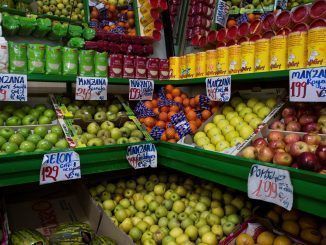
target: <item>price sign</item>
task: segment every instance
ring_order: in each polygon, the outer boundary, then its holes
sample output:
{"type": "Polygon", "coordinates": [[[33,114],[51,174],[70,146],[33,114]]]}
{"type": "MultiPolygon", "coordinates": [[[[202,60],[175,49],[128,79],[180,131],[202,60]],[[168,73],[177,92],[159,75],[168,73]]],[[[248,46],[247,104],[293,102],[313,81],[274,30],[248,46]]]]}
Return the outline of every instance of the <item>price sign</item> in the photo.
{"type": "Polygon", "coordinates": [[[26,75],[14,74],[0,74],[0,101],[27,101],[27,77],[26,75]]]}
{"type": "Polygon", "coordinates": [[[129,163],[134,169],[138,169],[150,167],[155,168],[157,167],[157,153],[155,145],[151,143],[147,143],[149,144],[144,144],[129,146],[127,149],[127,153],[126,157],[129,163]]]}
{"type": "Polygon", "coordinates": [[[326,102],[326,67],[318,67],[320,68],[315,68],[295,70],[291,70],[290,73],[289,87],[290,87],[289,93],[290,101],[295,102],[326,102]]]}
{"type": "Polygon", "coordinates": [[[206,78],[206,90],[208,98],[213,101],[217,101],[226,102],[230,100],[231,94],[231,76],[222,76],[220,77],[214,77],[206,78]]]}
{"type": "Polygon", "coordinates": [[[228,5],[226,1],[222,0],[218,0],[216,7],[215,22],[217,24],[224,27],[226,26],[227,18],[228,20],[230,6],[228,5]]]}
{"type": "Polygon", "coordinates": [[[129,82],[129,100],[152,100],[154,89],[154,81],[152,80],[146,80],[134,79],[130,79],[129,82]]]}
{"type": "Polygon", "coordinates": [[[290,176],[288,171],[280,169],[268,167],[256,164],[254,164],[251,168],[248,179],[248,197],[252,199],[256,199],[265,201],[273,203],[283,207],[288,210],[292,210],[293,200],[293,185],[292,187],[290,176]]]}
{"type": "Polygon", "coordinates": [[[108,80],[107,78],[89,77],[77,77],[76,82],[76,88],[75,99],[78,100],[107,100],[107,94],[108,80]]]}
{"type": "Polygon", "coordinates": [[[64,181],[81,178],[80,164],[80,160],[79,156],[76,152],[72,151],[66,152],[50,153],[44,155],[40,171],[40,185],[52,183],[62,181],[64,181]]]}

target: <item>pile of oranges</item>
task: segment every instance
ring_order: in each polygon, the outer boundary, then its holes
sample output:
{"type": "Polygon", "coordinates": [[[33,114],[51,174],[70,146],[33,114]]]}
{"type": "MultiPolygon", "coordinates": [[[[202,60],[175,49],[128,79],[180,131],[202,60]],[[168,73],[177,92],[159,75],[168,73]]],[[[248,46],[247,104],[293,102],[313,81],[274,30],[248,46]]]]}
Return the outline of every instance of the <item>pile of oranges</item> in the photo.
{"type": "Polygon", "coordinates": [[[147,101],[144,103],[147,108],[153,111],[156,116],[152,117],[139,118],[140,122],[144,124],[148,132],[151,132],[152,128],[155,126],[159,127],[165,130],[160,140],[176,143],[180,138],[177,132],[170,122],[173,115],[181,111],[183,111],[190,125],[190,130],[193,135],[201,125],[205,121],[213,114],[218,110],[217,103],[215,102],[209,102],[209,109],[200,109],[200,95],[196,95],[195,97],[190,97],[179,89],[171,85],[165,85],[165,95],[167,100],[173,101],[178,103],[182,105],[182,106],[175,105],[158,107],[158,103],[161,100],[156,98],[151,101],[147,101]]]}

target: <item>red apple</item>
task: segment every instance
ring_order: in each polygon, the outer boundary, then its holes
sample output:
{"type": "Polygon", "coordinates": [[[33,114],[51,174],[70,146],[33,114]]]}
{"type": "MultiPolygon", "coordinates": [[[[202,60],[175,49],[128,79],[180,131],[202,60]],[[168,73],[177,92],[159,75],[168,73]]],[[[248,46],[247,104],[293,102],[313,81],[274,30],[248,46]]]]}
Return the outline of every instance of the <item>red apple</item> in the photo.
{"type": "Polygon", "coordinates": [[[321,164],[325,166],[326,164],[326,145],[319,145],[317,148],[315,153],[319,159],[321,164]]]}
{"type": "Polygon", "coordinates": [[[313,113],[313,112],[310,107],[309,109],[306,108],[301,108],[299,109],[298,109],[296,114],[297,118],[299,118],[304,115],[312,115],[313,113]]]}
{"type": "Polygon", "coordinates": [[[308,145],[309,152],[314,153],[315,153],[318,146],[319,145],[308,145]]]}
{"type": "Polygon", "coordinates": [[[258,150],[263,147],[267,146],[268,144],[264,138],[257,138],[252,144],[255,148],[256,146],[257,151],[258,150]]]}
{"type": "Polygon", "coordinates": [[[289,115],[296,115],[296,112],[294,108],[292,107],[287,107],[283,109],[282,113],[282,117],[284,118],[289,115]]]}
{"type": "Polygon", "coordinates": [[[269,141],[269,147],[273,149],[273,150],[278,149],[285,149],[286,143],[285,145],[284,141],[280,140],[271,140],[273,141],[269,141]]]}
{"type": "Polygon", "coordinates": [[[297,169],[299,168],[297,163],[295,163],[290,166],[297,169]]]}
{"type": "Polygon", "coordinates": [[[292,144],[291,145],[290,150],[290,154],[295,157],[299,156],[300,154],[304,152],[308,152],[309,150],[308,146],[305,142],[301,141],[297,141],[299,142],[296,142],[292,144]]]}
{"type": "Polygon", "coordinates": [[[310,152],[302,152],[298,157],[297,164],[298,162],[298,167],[301,169],[316,171],[318,171],[320,168],[319,161],[316,155],[310,152]]]}
{"type": "Polygon", "coordinates": [[[272,162],[272,161],[274,154],[273,150],[271,148],[267,147],[262,147],[262,148],[258,150],[258,152],[257,156],[259,161],[266,162],[272,162]]]}
{"type": "Polygon", "coordinates": [[[270,132],[268,136],[268,140],[269,142],[275,140],[283,140],[284,136],[282,132],[275,131],[271,131],[273,132],[270,132]]]}
{"type": "Polygon", "coordinates": [[[291,144],[287,144],[285,148],[285,152],[286,152],[290,153],[291,149],[290,151],[291,147],[291,145],[294,143],[289,143],[291,144]]]}
{"type": "Polygon", "coordinates": [[[299,123],[303,126],[310,123],[316,122],[317,120],[316,116],[312,115],[302,115],[299,119],[299,123]]]}
{"type": "Polygon", "coordinates": [[[273,122],[270,126],[271,129],[276,130],[285,130],[285,126],[284,123],[280,122],[282,121],[277,120],[273,122]]]}
{"type": "Polygon", "coordinates": [[[319,145],[321,141],[321,136],[316,133],[308,133],[303,136],[303,141],[307,143],[309,145],[319,145]]]}
{"type": "Polygon", "coordinates": [[[297,121],[297,120],[296,116],[292,115],[289,115],[284,118],[284,123],[287,124],[292,121],[297,121]]]}
{"type": "Polygon", "coordinates": [[[292,121],[288,123],[286,127],[286,131],[290,131],[299,132],[301,129],[301,124],[300,126],[299,122],[295,121],[292,121]]]}
{"type": "Polygon", "coordinates": [[[273,163],[284,166],[290,166],[292,162],[292,157],[289,153],[283,152],[278,152],[274,155],[273,159],[273,163]]]}
{"type": "Polygon", "coordinates": [[[256,159],[257,149],[253,146],[248,146],[244,148],[241,153],[241,156],[248,159],[256,159]]]}
{"type": "Polygon", "coordinates": [[[301,102],[295,102],[294,105],[297,109],[306,109],[307,107],[307,103],[301,102]]]}
{"type": "Polygon", "coordinates": [[[275,154],[277,152],[286,152],[285,149],[282,149],[278,148],[274,150],[275,154]]]}
{"type": "Polygon", "coordinates": [[[313,122],[311,123],[307,123],[309,124],[304,125],[302,131],[305,132],[317,132],[315,133],[319,132],[320,128],[320,127],[317,123],[313,122]]]}
{"type": "Polygon", "coordinates": [[[291,133],[287,135],[286,135],[284,139],[284,141],[286,144],[290,144],[294,143],[298,141],[300,141],[301,138],[299,134],[291,133]]]}

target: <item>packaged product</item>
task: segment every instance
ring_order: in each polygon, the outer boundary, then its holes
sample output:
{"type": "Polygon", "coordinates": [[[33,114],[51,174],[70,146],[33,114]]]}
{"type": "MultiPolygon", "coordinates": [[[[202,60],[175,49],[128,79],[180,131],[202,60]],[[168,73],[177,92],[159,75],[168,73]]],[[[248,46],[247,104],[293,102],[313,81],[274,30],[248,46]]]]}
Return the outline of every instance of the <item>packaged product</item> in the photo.
{"type": "Polygon", "coordinates": [[[0,73],[8,73],[8,42],[4,39],[6,38],[0,37],[0,73]]]}
{"type": "Polygon", "coordinates": [[[85,42],[83,38],[78,37],[74,37],[69,40],[67,45],[69,46],[67,47],[76,48],[83,48],[85,44],[85,42]]]}
{"type": "Polygon", "coordinates": [[[79,53],[79,75],[82,76],[94,76],[94,52],[96,51],[90,50],[80,50],[79,53]]]}
{"type": "Polygon", "coordinates": [[[62,71],[62,56],[61,47],[59,46],[50,47],[52,46],[46,46],[46,74],[61,75],[62,71]]]}
{"type": "Polygon", "coordinates": [[[107,77],[108,73],[108,56],[106,52],[101,53],[99,52],[95,52],[94,60],[95,68],[95,76],[100,77],[107,77]]]}
{"type": "Polygon", "coordinates": [[[45,71],[45,64],[44,60],[45,56],[45,45],[41,44],[28,44],[27,48],[28,66],[28,73],[44,73],[45,71]]]}
{"type": "Polygon", "coordinates": [[[19,22],[16,18],[12,18],[14,17],[9,15],[5,15],[4,14],[2,23],[3,33],[7,36],[11,36],[16,35],[19,29],[19,22]]]}
{"type": "Polygon", "coordinates": [[[9,42],[9,69],[10,73],[25,74],[27,73],[27,45],[24,43],[19,43],[9,42]]]}
{"type": "Polygon", "coordinates": [[[52,23],[50,19],[46,18],[40,18],[36,20],[36,26],[34,31],[33,34],[34,37],[41,38],[45,37],[50,30],[51,32],[51,27],[52,23]]]}
{"type": "Polygon", "coordinates": [[[52,29],[48,37],[50,40],[57,41],[61,39],[62,37],[66,36],[68,29],[68,25],[62,24],[59,22],[53,22],[52,25],[52,29]]]}
{"type": "Polygon", "coordinates": [[[20,27],[18,33],[21,36],[27,36],[31,35],[34,30],[36,27],[37,23],[35,18],[24,17],[20,17],[19,19],[19,23],[20,27]]]}
{"type": "Polygon", "coordinates": [[[77,75],[78,73],[78,50],[76,49],[65,47],[63,47],[62,50],[63,75],[77,75]]]}

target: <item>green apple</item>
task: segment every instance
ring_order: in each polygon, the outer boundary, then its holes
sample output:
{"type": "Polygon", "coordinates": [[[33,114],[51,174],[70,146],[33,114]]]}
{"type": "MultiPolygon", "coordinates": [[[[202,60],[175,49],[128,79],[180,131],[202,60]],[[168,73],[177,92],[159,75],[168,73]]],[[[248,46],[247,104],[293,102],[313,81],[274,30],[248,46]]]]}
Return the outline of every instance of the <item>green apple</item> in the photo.
{"type": "Polygon", "coordinates": [[[64,139],[62,139],[58,140],[58,141],[55,145],[56,148],[60,149],[64,149],[69,148],[69,146],[68,142],[64,139]]]}
{"type": "Polygon", "coordinates": [[[120,134],[121,132],[122,137],[127,137],[127,139],[130,135],[131,131],[129,128],[125,127],[121,127],[120,130],[120,134]]]}
{"type": "Polygon", "coordinates": [[[13,116],[9,117],[6,121],[6,125],[9,126],[16,126],[21,125],[21,119],[19,117],[15,116],[13,116]]]}
{"type": "Polygon", "coordinates": [[[277,102],[276,98],[271,98],[267,99],[265,103],[267,106],[268,107],[271,109],[274,108],[277,103],[277,102]]]}
{"type": "Polygon", "coordinates": [[[226,125],[226,126],[222,128],[223,135],[226,136],[229,132],[234,131],[235,131],[235,128],[234,127],[230,125],[226,125]]]}
{"type": "Polygon", "coordinates": [[[48,141],[54,145],[58,142],[58,135],[55,133],[49,133],[45,135],[44,139],[48,141]]]}
{"type": "Polygon", "coordinates": [[[248,125],[249,126],[244,126],[240,129],[239,133],[241,137],[242,138],[244,139],[248,139],[252,134],[254,132],[253,128],[248,125]]]}
{"type": "Polygon", "coordinates": [[[230,112],[226,114],[226,118],[229,122],[233,117],[239,116],[239,114],[238,113],[233,111],[234,112],[230,112]]]}
{"type": "Polygon", "coordinates": [[[220,141],[221,141],[225,140],[224,136],[220,134],[218,134],[214,135],[211,139],[210,137],[210,140],[213,145],[215,145],[220,141]]]}
{"type": "Polygon", "coordinates": [[[207,123],[204,128],[204,132],[207,133],[210,129],[215,128],[216,128],[216,125],[213,123],[207,123]]]}
{"type": "Polygon", "coordinates": [[[215,151],[215,146],[212,144],[206,144],[208,145],[204,145],[203,148],[206,150],[215,151]]]}
{"type": "Polygon", "coordinates": [[[0,126],[3,126],[5,121],[3,118],[0,118],[0,126]]]}
{"type": "Polygon", "coordinates": [[[28,114],[32,108],[30,107],[32,106],[26,105],[25,105],[22,107],[21,108],[25,114],[28,114]]]}
{"type": "Polygon", "coordinates": [[[0,114],[0,118],[4,120],[2,121],[6,121],[11,115],[10,113],[3,111],[1,111],[0,114]]]}
{"type": "Polygon", "coordinates": [[[33,142],[27,141],[23,141],[20,145],[20,150],[22,150],[28,152],[33,152],[35,149],[35,144],[33,142]]]}
{"type": "Polygon", "coordinates": [[[244,139],[241,137],[236,137],[232,139],[231,139],[230,143],[232,147],[237,145],[238,144],[242,143],[243,141],[244,143],[244,139]]]}
{"type": "Polygon", "coordinates": [[[50,124],[52,122],[51,118],[47,117],[48,116],[41,115],[38,120],[39,124],[50,124]]]}
{"type": "Polygon", "coordinates": [[[247,107],[245,103],[241,102],[243,103],[238,104],[236,108],[236,111],[239,113],[245,108],[247,107]]]}
{"type": "Polygon", "coordinates": [[[35,109],[31,109],[29,113],[29,115],[33,116],[35,118],[39,118],[41,114],[41,112],[35,109]]]}
{"type": "Polygon", "coordinates": [[[32,115],[26,115],[22,120],[22,124],[25,125],[36,125],[37,123],[37,119],[32,115]]]}
{"type": "Polygon", "coordinates": [[[236,127],[236,130],[239,131],[243,126],[247,126],[249,124],[244,121],[240,121],[236,127]]]}
{"type": "Polygon", "coordinates": [[[87,126],[87,132],[91,134],[95,134],[95,136],[100,129],[100,126],[95,122],[93,122],[91,123],[87,126]]]}
{"type": "Polygon", "coordinates": [[[21,128],[16,132],[19,133],[26,139],[31,133],[31,130],[28,128],[21,128]]]}
{"type": "Polygon", "coordinates": [[[215,116],[214,115],[213,122],[216,126],[220,120],[225,119],[225,116],[220,114],[215,116]]]}
{"type": "Polygon", "coordinates": [[[111,134],[111,137],[115,140],[117,140],[122,137],[121,133],[119,129],[120,128],[114,128],[110,130],[111,134]]]}
{"type": "Polygon", "coordinates": [[[14,143],[19,146],[24,140],[23,134],[22,136],[20,133],[15,133],[17,134],[13,134],[9,139],[9,142],[14,143]]]}
{"type": "Polygon", "coordinates": [[[13,114],[13,113],[16,109],[16,107],[12,104],[7,104],[9,105],[5,105],[3,108],[3,111],[9,113],[9,114],[13,114]]]}
{"type": "Polygon", "coordinates": [[[61,127],[62,126],[56,125],[54,126],[52,126],[51,129],[51,133],[53,133],[58,134],[56,135],[60,138],[63,137],[63,131],[61,127]]]}
{"type": "Polygon", "coordinates": [[[56,115],[54,111],[51,109],[46,109],[43,114],[45,116],[49,118],[54,119],[56,115]]]}
{"type": "Polygon", "coordinates": [[[258,104],[257,102],[253,108],[253,112],[257,114],[260,108],[261,108],[265,106],[264,103],[260,102],[258,102],[258,104]]]}
{"type": "Polygon", "coordinates": [[[98,138],[94,138],[90,139],[87,143],[87,146],[103,146],[104,143],[102,139],[98,138]]]}
{"type": "Polygon", "coordinates": [[[240,117],[238,116],[234,117],[230,120],[230,126],[231,124],[234,128],[235,127],[242,121],[244,120],[240,117]]]}
{"type": "Polygon", "coordinates": [[[248,123],[250,123],[252,119],[253,120],[255,118],[257,118],[257,115],[253,113],[249,113],[244,116],[244,121],[248,123]]]}
{"type": "Polygon", "coordinates": [[[251,108],[255,108],[253,107],[260,101],[258,99],[254,98],[250,98],[247,102],[247,106],[251,108]]]}
{"type": "Polygon", "coordinates": [[[115,104],[113,104],[108,107],[108,111],[109,111],[116,114],[119,112],[119,107],[115,104]]]}
{"type": "Polygon", "coordinates": [[[221,134],[221,130],[219,128],[215,127],[213,128],[212,128],[207,132],[207,136],[210,138],[211,138],[215,135],[217,134],[221,134]]]}
{"type": "Polygon", "coordinates": [[[129,142],[128,138],[124,137],[119,138],[116,142],[118,143],[116,144],[125,144],[129,143],[129,142]]]}
{"type": "Polygon", "coordinates": [[[217,124],[217,127],[222,130],[225,126],[229,125],[229,121],[225,119],[220,120],[217,124]]]}
{"type": "Polygon", "coordinates": [[[52,146],[52,143],[47,140],[44,139],[40,140],[37,144],[37,149],[44,150],[42,151],[47,151],[51,150],[52,146]]]}
{"type": "Polygon", "coordinates": [[[142,142],[140,141],[142,140],[137,137],[130,137],[128,141],[129,143],[133,143],[142,142]]]}
{"type": "Polygon", "coordinates": [[[47,109],[45,105],[41,104],[37,105],[36,105],[35,109],[41,113],[42,113],[47,109]]]}
{"type": "Polygon", "coordinates": [[[203,137],[199,139],[198,139],[196,144],[201,147],[203,147],[205,145],[210,144],[210,139],[207,137],[203,137]]]}
{"type": "Polygon", "coordinates": [[[8,154],[15,153],[19,149],[17,144],[11,142],[7,142],[3,144],[1,148],[1,150],[7,153],[8,154]]]}
{"type": "Polygon", "coordinates": [[[239,137],[239,133],[236,131],[230,131],[226,134],[225,135],[225,139],[229,142],[231,142],[232,139],[238,137],[239,137]]]}
{"type": "Polygon", "coordinates": [[[227,221],[224,225],[223,223],[222,229],[223,227],[223,231],[225,235],[229,235],[234,230],[235,226],[235,224],[229,221],[227,221]]]}
{"type": "Polygon", "coordinates": [[[123,126],[128,128],[132,131],[137,129],[137,127],[135,123],[131,121],[126,121],[128,122],[125,122],[123,126]]]}
{"type": "Polygon", "coordinates": [[[48,131],[48,129],[44,126],[38,126],[34,128],[34,134],[36,134],[42,137],[43,138],[44,138],[48,131]]]}
{"type": "Polygon", "coordinates": [[[232,214],[227,217],[227,221],[232,222],[234,224],[239,224],[241,220],[239,216],[235,214],[232,214]]]}
{"type": "Polygon", "coordinates": [[[38,142],[42,139],[40,135],[36,134],[32,134],[28,136],[26,140],[35,144],[36,146],[38,142]]]}
{"type": "Polygon", "coordinates": [[[217,143],[219,144],[216,144],[216,150],[219,152],[221,152],[228,148],[230,148],[230,144],[226,141],[224,140],[217,143]]]}
{"type": "Polygon", "coordinates": [[[272,110],[268,107],[265,106],[259,109],[257,114],[259,118],[264,119],[271,111],[272,110]]]}
{"type": "Polygon", "coordinates": [[[173,211],[179,214],[180,213],[184,212],[185,208],[185,205],[183,201],[179,200],[178,200],[174,202],[172,208],[173,211]]]}
{"type": "Polygon", "coordinates": [[[197,239],[198,235],[198,231],[197,227],[193,225],[189,225],[185,230],[185,234],[187,234],[187,235],[191,241],[195,241],[197,239]]]}
{"type": "Polygon", "coordinates": [[[246,114],[251,113],[252,113],[252,109],[248,107],[246,107],[241,111],[239,112],[239,116],[243,118],[246,114]]]}
{"type": "Polygon", "coordinates": [[[222,111],[222,113],[225,117],[229,111],[230,112],[234,111],[234,109],[230,106],[225,106],[222,111]]]}
{"type": "Polygon", "coordinates": [[[2,145],[7,142],[5,138],[1,136],[0,137],[0,150],[2,146],[2,145]]]}
{"type": "Polygon", "coordinates": [[[19,117],[21,119],[23,119],[25,115],[24,111],[21,109],[16,110],[14,111],[13,115],[19,117]]]}
{"type": "Polygon", "coordinates": [[[251,120],[249,124],[253,129],[259,128],[258,127],[262,122],[263,121],[259,118],[255,118],[251,120]]]}
{"type": "Polygon", "coordinates": [[[236,106],[242,102],[244,101],[239,97],[233,97],[230,102],[233,107],[236,108],[236,106]]]}

